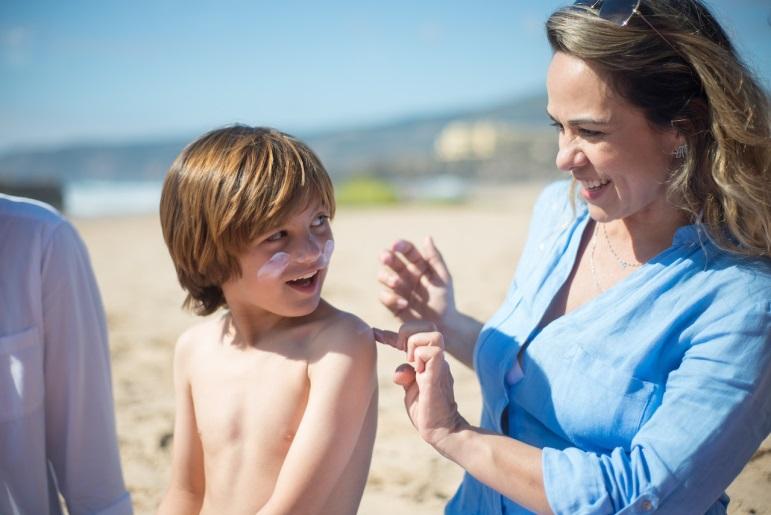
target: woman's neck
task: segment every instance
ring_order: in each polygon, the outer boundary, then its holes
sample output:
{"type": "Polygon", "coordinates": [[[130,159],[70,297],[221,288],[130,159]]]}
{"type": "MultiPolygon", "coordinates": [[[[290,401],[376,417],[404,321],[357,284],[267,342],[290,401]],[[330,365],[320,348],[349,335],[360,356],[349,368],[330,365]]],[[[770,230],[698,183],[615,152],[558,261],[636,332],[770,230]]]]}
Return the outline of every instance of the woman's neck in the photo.
{"type": "Polygon", "coordinates": [[[677,229],[689,223],[689,219],[685,213],[672,207],[668,209],[662,209],[651,215],[647,216],[636,215],[608,222],[602,229],[611,248],[620,250],[626,256],[633,256],[639,262],[645,262],[671,246],[674,235],[677,229]]]}

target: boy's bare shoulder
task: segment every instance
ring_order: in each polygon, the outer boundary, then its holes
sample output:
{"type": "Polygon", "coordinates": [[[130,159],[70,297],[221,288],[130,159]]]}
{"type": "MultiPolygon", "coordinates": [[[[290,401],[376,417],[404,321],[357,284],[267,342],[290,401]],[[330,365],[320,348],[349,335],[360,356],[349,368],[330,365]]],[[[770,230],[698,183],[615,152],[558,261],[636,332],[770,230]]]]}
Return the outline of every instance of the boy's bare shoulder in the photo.
{"type": "Polygon", "coordinates": [[[194,325],[185,330],[178,338],[175,347],[175,358],[187,360],[197,351],[200,350],[208,344],[217,341],[221,338],[223,327],[223,323],[221,318],[217,317],[205,320],[194,325]]]}
{"type": "Polygon", "coordinates": [[[375,350],[373,330],[368,324],[354,314],[340,310],[327,303],[318,319],[319,328],[313,340],[313,345],[323,352],[333,350],[344,350],[355,353],[368,353],[375,350]]]}

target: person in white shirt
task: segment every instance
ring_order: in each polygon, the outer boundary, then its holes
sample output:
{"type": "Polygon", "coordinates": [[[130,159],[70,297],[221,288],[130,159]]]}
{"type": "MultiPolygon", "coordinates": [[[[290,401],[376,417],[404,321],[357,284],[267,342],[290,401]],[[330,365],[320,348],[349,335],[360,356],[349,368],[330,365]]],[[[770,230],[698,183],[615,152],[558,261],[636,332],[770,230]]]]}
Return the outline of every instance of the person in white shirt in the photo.
{"type": "Polygon", "coordinates": [[[0,379],[0,513],[4,515],[60,515],[63,511],[60,494],[70,514],[126,515],[132,513],[131,500],[123,481],[116,435],[107,332],[103,307],[86,248],[71,224],[49,206],[36,201],[0,194],[0,379]]]}

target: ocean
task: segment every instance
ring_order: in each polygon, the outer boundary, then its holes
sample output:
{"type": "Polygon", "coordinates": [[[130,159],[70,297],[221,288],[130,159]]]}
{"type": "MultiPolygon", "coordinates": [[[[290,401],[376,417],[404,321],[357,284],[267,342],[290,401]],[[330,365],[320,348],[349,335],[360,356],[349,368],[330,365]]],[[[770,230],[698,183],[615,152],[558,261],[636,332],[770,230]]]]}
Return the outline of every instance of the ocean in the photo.
{"type": "Polygon", "coordinates": [[[67,216],[76,217],[92,217],[149,214],[158,213],[162,185],[162,181],[98,181],[91,180],[69,182],[64,185],[63,192],[63,209],[67,216]]]}

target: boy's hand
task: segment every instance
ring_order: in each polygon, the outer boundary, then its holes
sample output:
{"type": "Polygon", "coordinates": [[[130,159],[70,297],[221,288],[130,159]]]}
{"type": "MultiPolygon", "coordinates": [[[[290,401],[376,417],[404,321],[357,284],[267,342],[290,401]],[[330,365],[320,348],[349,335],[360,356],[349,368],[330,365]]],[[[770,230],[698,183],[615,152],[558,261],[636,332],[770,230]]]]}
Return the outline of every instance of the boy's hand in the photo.
{"type": "Polygon", "coordinates": [[[454,295],[451,276],[441,255],[429,236],[420,250],[410,241],[398,240],[382,253],[380,259],[383,266],[379,272],[378,279],[386,288],[380,295],[380,302],[398,318],[405,322],[413,320],[425,320],[433,323],[440,328],[445,326],[444,321],[455,312],[454,295]]]}
{"type": "Polygon", "coordinates": [[[394,374],[394,382],[405,388],[405,404],[409,417],[423,439],[436,448],[446,436],[468,425],[464,418],[458,413],[453,390],[454,382],[449,366],[444,357],[444,343],[442,334],[436,331],[435,325],[422,321],[413,321],[402,325],[398,333],[378,329],[374,330],[375,338],[379,341],[406,352],[408,363],[398,366],[394,374]]]}

